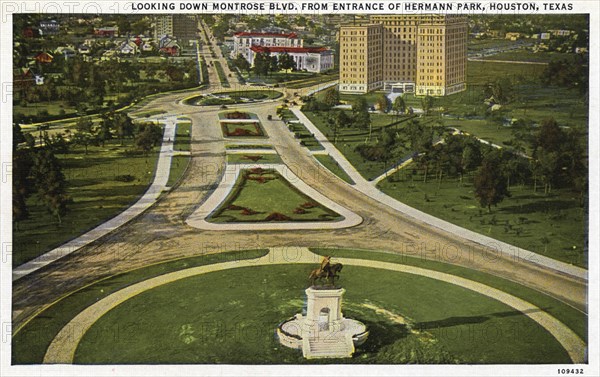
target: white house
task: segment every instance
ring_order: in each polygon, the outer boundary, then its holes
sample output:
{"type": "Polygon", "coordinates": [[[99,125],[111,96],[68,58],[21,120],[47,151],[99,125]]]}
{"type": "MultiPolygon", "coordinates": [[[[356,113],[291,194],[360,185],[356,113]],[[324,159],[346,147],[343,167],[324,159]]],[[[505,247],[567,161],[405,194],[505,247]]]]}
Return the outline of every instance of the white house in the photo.
{"type": "Polygon", "coordinates": [[[249,51],[252,46],[272,47],[303,47],[303,40],[299,38],[296,33],[290,33],[286,34],[278,33],[266,33],[244,32],[234,33],[233,42],[233,50],[231,54],[231,58],[236,58],[240,54],[246,57],[249,53],[249,51]]]}
{"type": "Polygon", "coordinates": [[[271,56],[277,56],[286,53],[290,55],[294,60],[296,64],[296,69],[319,73],[333,68],[334,64],[334,60],[332,51],[325,47],[276,47],[252,46],[245,57],[253,65],[256,54],[261,53],[270,53],[271,56]]]}

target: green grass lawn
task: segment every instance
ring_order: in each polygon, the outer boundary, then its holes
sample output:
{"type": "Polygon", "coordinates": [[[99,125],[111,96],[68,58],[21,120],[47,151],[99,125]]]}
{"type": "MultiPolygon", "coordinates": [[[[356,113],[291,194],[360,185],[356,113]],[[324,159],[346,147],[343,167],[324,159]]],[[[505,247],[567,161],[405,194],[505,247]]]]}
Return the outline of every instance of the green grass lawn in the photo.
{"type": "Polygon", "coordinates": [[[503,291],[520,298],[542,309],[562,322],[570,328],[583,340],[587,341],[587,329],[588,319],[585,313],[570,305],[558,300],[535,289],[529,288],[516,282],[475,270],[447,263],[442,260],[435,261],[424,258],[419,251],[410,249],[382,251],[345,249],[335,248],[310,248],[311,251],[320,255],[330,255],[335,263],[335,257],[340,257],[373,260],[409,265],[458,276],[484,284],[503,291]]]}
{"type": "Polygon", "coordinates": [[[269,250],[246,250],[221,253],[228,248],[239,249],[239,245],[229,245],[225,242],[201,248],[203,253],[212,253],[189,258],[176,259],[152,265],[111,276],[86,286],[67,295],[50,305],[21,328],[14,331],[12,342],[12,360],[14,364],[41,364],[47,348],[52,340],[65,325],[82,310],[108,295],[135,283],[157,276],[182,269],[209,264],[256,258],[264,256],[269,250]]]}
{"type": "Polygon", "coordinates": [[[145,117],[149,117],[166,113],[166,111],[162,110],[146,110],[148,111],[137,112],[130,114],[135,117],[141,117],[139,118],[145,117]]]}
{"type": "Polygon", "coordinates": [[[96,322],[84,336],[75,353],[75,363],[86,364],[168,364],[224,363],[229,364],[350,363],[379,364],[432,363],[570,363],[567,353],[547,331],[521,313],[492,299],[460,287],[420,276],[345,265],[341,280],[346,291],[343,307],[344,315],[365,322],[370,332],[369,340],[358,349],[353,358],[336,360],[304,360],[301,352],[281,346],[273,335],[278,323],[302,311],[308,274],[314,265],[276,265],[215,272],[183,279],[145,292],[116,307],[96,322]],[[392,321],[392,316],[402,316],[410,326],[392,321]]]}
{"type": "Polygon", "coordinates": [[[174,150],[183,151],[190,151],[190,146],[191,134],[190,136],[191,128],[191,122],[179,122],[176,127],[176,133],[174,143],[174,150]]]}
{"type": "Polygon", "coordinates": [[[586,215],[584,209],[580,207],[577,195],[566,190],[554,190],[550,195],[544,195],[542,191],[534,194],[532,186],[511,186],[512,197],[508,198],[492,209],[492,213],[487,213],[487,209],[481,208],[474,197],[471,177],[467,175],[461,184],[457,179],[443,179],[440,185],[432,176],[427,183],[423,183],[423,178],[419,171],[412,178],[413,167],[410,165],[379,184],[379,188],[385,193],[406,204],[460,226],[508,243],[552,258],[583,267],[587,267],[587,255],[584,251],[586,215]],[[543,238],[549,239],[550,243],[544,243],[543,238]]]}
{"type": "Polygon", "coordinates": [[[561,60],[566,60],[572,62],[577,59],[577,55],[569,53],[569,54],[564,53],[550,52],[539,52],[535,53],[531,51],[520,50],[514,51],[504,52],[489,56],[483,57],[481,59],[488,60],[497,60],[520,61],[534,62],[547,63],[552,61],[561,60]]]}
{"type": "Polygon", "coordinates": [[[218,223],[253,222],[284,221],[335,221],[343,219],[340,215],[318,203],[292,186],[289,182],[274,170],[250,169],[242,171],[231,192],[219,207],[210,216],[206,221],[218,223]]]}
{"type": "Polygon", "coordinates": [[[239,154],[227,154],[227,163],[257,164],[270,164],[281,163],[281,158],[276,154],[239,154]]]}
{"type": "Polygon", "coordinates": [[[55,217],[48,213],[44,205],[32,195],[27,202],[31,218],[19,223],[19,230],[13,231],[13,266],[17,266],[34,258],[82,234],[116,215],[131,205],[144,193],[154,176],[158,147],[149,156],[125,154],[126,150],[134,149],[128,140],[125,146],[120,146],[118,141],[110,141],[103,147],[90,146],[86,156],[82,147],[72,147],[71,153],[57,156],[63,166],[63,172],[67,181],[67,192],[73,200],[72,204],[68,205],[69,211],[63,218],[62,225],[58,226],[55,217]]]}
{"type": "Polygon", "coordinates": [[[346,182],[350,184],[354,184],[355,183],[347,174],[337,163],[331,156],[327,155],[313,155],[323,166],[329,170],[334,174],[346,182]]]}
{"type": "Polygon", "coordinates": [[[266,134],[264,130],[261,126],[259,122],[230,122],[220,121],[223,134],[226,137],[266,137],[266,134]]]}
{"type": "Polygon", "coordinates": [[[218,75],[221,85],[221,86],[226,87],[230,87],[230,85],[221,63],[218,61],[213,61],[214,66],[218,75]]]}
{"type": "Polygon", "coordinates": [[[186,170],[190,160],[190,156],[178,155],[180,156],[173,156],[171,161],[171,165],[170,172],[167,184],[168,187],[171,187],[177,183],[181,178],[186,170]]]}
{"type": "Polygon", "coordinates": [[[298,71],[288,72],[271,72],[266,76],[260,76],[256,75],[253,71],[248,72],[243,72],[242,76],[246,82],[251,83],[275,84],[293,81],[316,79],[316,73],[298,71]]]}
{"type": "Polygon", "coordinates": [[[280,98],[284,94],[278,91],[267,89],[262,90],[252,90],[234,91],[216,92],[212,94],[216,95],[227,96],[235,100],[240,100],[243,98],[247,99],[260,100],[273,99],[280,98]]]}
{"type": "Polygon", "coordinates": [[[333,74],[325,74],[310,78],[303,79],[299,80],[290,81],[284,84],[288,89],[300,89],[331,81],[339,79],[339,73],[335,73],[333,74]]]}
{"type": "MultiPolygon", "coordinates": [[[[392,154],[393,156],[387,164],[381,161],[370,161],[365,159],[356,151],[356,147],[363,144],[368,143],[368,130],[361,130],[354,128],[343,128],[338,130],[338,140],[334,145],[349,161],[359,172],[364,177],[369,180],[373,179],[382,174],[393,165],[393,162],[398,160],[410,152],[408,146],[399,143],[395,148],[392,154]]],[[[326,120],[326,112],[312,112],[307,111],[303,112],[322,133],[331,141],[334,132],[329,126],[326,120]]],[[[375,144],[383,126],[387,126],[395,120],[394,116],[386,114],[371,114],[373,129],[370,143],[375,144]]],[[[400,133],[404,125],[404,123],[398,125],[398,130],[400,133]]]]}

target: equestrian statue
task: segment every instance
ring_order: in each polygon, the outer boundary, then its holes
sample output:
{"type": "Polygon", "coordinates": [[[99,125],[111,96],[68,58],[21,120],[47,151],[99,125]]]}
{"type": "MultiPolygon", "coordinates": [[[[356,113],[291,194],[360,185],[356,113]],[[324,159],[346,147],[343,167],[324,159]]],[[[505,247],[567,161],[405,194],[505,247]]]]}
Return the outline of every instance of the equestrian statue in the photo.
{"type": "Polygon", "coordinates": [[[341,263],[330,263],[331,257],[326,255],[321,262],[320,267],[310,272],[309,279],[313,287],[315,284],[318,280],[322,286],[335,286],[335,279],[338,278],[339,280],[339,272],[342,270],[343,266],[341,263]],[[323,285],[323,278],[326,281],[323,285]]]}

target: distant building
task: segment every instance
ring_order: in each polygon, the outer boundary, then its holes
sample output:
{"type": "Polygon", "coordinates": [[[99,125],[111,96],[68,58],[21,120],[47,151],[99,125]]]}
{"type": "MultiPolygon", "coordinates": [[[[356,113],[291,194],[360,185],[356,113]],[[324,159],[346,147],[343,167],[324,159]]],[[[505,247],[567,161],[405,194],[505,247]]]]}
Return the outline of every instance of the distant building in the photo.
{"type": "Polygon", "coordinates": [[[522,38],[522,37],[521,33],[515,32],[509,32],[505,34],[505,39],[512,40],[512,41],[516,41],[518,39],[522,38]]]}
{"type": "Polygon", "coordinates": [[[271,56],[277,56],[286,53],[290,55],[294,60],[296,64],[296,69],[319,73],[334,68],[333,54],[330,49],[323,47],[281,47],[277,46],[273,47],[256,46],[252,46],[249,50],[248,54],[245,58],[252,64],[257,53],[270,53],[271,56]]]}
{"type": "Polygon", "coordinates": [[[109,26],[111,27],[106,27],[94,28],[94,35],[100,37],[115,37],[119,34],[117,26],[109,26]]]}
{"type": "Polygon", "coordinates": [[[365,93],[372,90],[381,89],[398,92],[413,91],[418,95],[444,96],[465,90],[467,55],[467,17],[456,15],[372,15],[368,24],[347,25],[340,27],[340,71],[339,88],[340,92],[355,93],[365,93]]]}
{"type": "Polygon", "coordinates": [[[540,39],[543,40],[549,40],[551,36],[550,33],[541,33],[540,35],[540,39]]]}
{"type": "Polygon", "coordinates": [[[176,15],[164,15],[156,16],[154,24],[154,37],[156,41],[159,41],[162,37],[167,36],[175,37],[181,43],[188,44],[189,41],[197,39],[198,25],[198,18],[194,15],[178,14],[176,15]]]}
{"type": "Polygon", "coordinates": [[[267,33],[245,32],[234,33],[233,44],[233,50],[231,54],[232,59],[236,57],[240,54],[247,58],[252,46],[272,47],[303,47],[303,40],[299,38],[296,33],[267,33]]]}
{"type": "Polygon", "coordinates": [[[41,52],[35,56],[35,61],[39,63],[46,64],[52,63],[52,62],[54,58],[52,55],[46,52],[41,52]]]}
{"type": "Polygon", "coordinates": [[[40,32],[41,30],[42,35],[49,35],[56,34],[59,32],[60,28],[60,24],[55,20],[45,20],[40,22],[39,26],[40,32]]]}
{"type": "Polygon", "coordinates": [[[56,54],[62,54],[65,58],[66,59],[70,58],[75,57],[76,53],[75,49],[73,47],[67,46],[60,46],[62,47],[58,47],[55,51],[56,54]]]}
{"type": "Polygon", "coordinates": [[[549,33],[553,36],[569,36],[572,34],[574,34],[574,31],[570,30],[559,29],[555,29],[553,30],[548,30],[548,34],[549,33]]]}

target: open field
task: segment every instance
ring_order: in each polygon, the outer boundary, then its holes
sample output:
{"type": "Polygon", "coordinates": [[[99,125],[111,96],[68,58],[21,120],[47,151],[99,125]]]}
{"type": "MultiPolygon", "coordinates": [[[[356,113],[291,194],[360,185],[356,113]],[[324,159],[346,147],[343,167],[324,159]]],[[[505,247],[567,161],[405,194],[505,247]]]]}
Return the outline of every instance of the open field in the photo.
{"type": "Polygon", "coordinates": [[[507,198],[489,213],[486,208],[481,208],[474,196],[471,176],[465,176],[462,183],[457,179],[444,179],[440,182],[434,179],[432,174],[428,183],[423,183],[423,177],[420,171],[410,165],[379,184],[379,188],[387,194],[410,206],[460,226],[525,249],[568,263],[587,268],[587,255],[585,251],[586,227],[586,217],[584,208],[580,207],[577,195],[567,190],[553,190],[552,194],[535,193],[532,186],[515,185],[510,188],[513,197],[507,198]]]}
{"type": "Polygon", "coordinates": [[[48,213],[44,205],[38,201],[34,193],[27,202],[31,218],[20,222],[18,230],[13,231],[13,266],[17,266],[42,254],[82,234],[116,215],[131,205],[143,194],[153,178],[157,159],[157,148],[148,156],[126,152],[133,148],[129,141],[126,146],[120,146],[118,141],[114,140],[106,143],[104,147],[90,146],[85,156],[83,147],[73,146],[68,154],[58,155],[67,183],[67,192],[74,202],[68,206],[69,211],[63,218],[62,225],[58,226],[55,217],[48,213]]]}
{"type": "Polygon", "coordinates": [[[370,330],[370,337],[351,359],[303,360],[301,352],[281,346],[273,336],[273,331],[279,322],[302,311],[307,276],[313,265],[250,267],[195,276],[152,289],[137,296],[118,306],[96,322],[84,336],[75,354],[75,362],[84,364],[121,363],[230,363],[234,364],[265,363],[381,363],[385,364],[406,363],[432,364],[481,363],[567,363],[569,359],[565,351],[549,333],[521,313],[499,302],[463,288],[424,277],[353,266],[345,267],[342,279],[346,292],[344,299],[344,315],[364,322],[370,330]],[[101,336],[120,324],[130,324],[116,337],[101,336]],[[494,341],[490,342],[489,328],[494,328],[494,341]],[[456,334],[474,334],[466,339],[456,334]],[[382,289],[395,286],[403,289],[382,289]],[[208,287],[223,287],[217,290],[208,287]],[[240,307],[245,315],[240,316],[240,307]]]}

